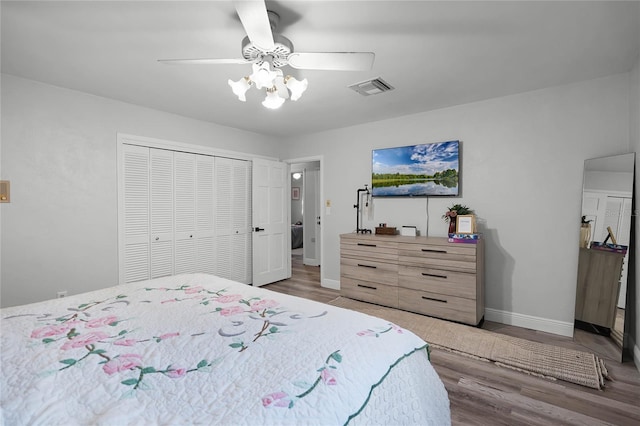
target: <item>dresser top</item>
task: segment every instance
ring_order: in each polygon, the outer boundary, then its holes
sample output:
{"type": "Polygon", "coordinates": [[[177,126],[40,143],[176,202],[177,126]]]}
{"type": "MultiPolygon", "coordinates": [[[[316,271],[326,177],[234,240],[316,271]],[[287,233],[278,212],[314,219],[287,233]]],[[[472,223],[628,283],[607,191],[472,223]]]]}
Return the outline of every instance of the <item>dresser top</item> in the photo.
{"type": "Polygon", "coordinates": [[[449,242],[447,237],[436,237],[414,236],[389,235],[373,234],[349,233],[340,235],[341,240],[377,241],[386,241],[404,243],[438,245],[445,245],[466,246],[473,247],[479,244],[483,244],[482,238],[478,239],[476,243],[453,243],[449,242]]]}

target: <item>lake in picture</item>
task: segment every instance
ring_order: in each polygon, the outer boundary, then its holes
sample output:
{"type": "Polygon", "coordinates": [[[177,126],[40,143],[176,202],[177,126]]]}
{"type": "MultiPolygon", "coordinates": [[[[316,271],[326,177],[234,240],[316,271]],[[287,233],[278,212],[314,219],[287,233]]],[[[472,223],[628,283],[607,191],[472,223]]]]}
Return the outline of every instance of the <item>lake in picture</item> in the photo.
{"type": "Polygon", "coordinates": [[[372,196],[405,196],[409,197],[413,196],[440,195],[444,196],[449,195],[458,195],[458,188],[457,184],[453,187],[448,187],[440,183],[432,181],[426,182],[407,183],[389,186],[373,187],[372,196]]]}

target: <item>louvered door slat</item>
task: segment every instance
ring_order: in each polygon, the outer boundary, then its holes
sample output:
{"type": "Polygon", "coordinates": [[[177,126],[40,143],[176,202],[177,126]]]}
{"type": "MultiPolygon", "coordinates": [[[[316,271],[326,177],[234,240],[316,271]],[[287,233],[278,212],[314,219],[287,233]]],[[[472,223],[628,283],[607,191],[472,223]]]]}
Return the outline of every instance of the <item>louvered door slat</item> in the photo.
{"type": "Polygon", "coordinates": [[[150,181],[151,195],[150,203],[151,207],[150,215],[151,235],[151,277],[154,278],[162,276],[173,275],[173,269],[174,261],[173,257],[174,223],[174,175],[173,152],[159,149],[150,149],[151,171],[150,181]]]}
{"type": "Polygon", "coordinates": [[[175,211],[175,243],[174,247],[175,251],[174,257],[175,269],[175,274],[196,272],[196,241],[197,237],[196,228],[196,159],[197,155],[188,153],[178,152],[174,152],[175,211]]]}
{"type": "Polygon", "coordinates": [[[149,190],[149,148],[130,145],[123,145],[123,172],[123,215],[124,241],[121,278],[124,282],[140,281],[149,278],[149,190]]]}
{"type": "Polygon", "coordinates": [[[196,156],[196,233],[197,237],[196,246],[196,263],[195,268],[197,272],[215,273],[215,262],[214,217],[215,213],[214,208],[214,157],[202,155],[196,156]]]}

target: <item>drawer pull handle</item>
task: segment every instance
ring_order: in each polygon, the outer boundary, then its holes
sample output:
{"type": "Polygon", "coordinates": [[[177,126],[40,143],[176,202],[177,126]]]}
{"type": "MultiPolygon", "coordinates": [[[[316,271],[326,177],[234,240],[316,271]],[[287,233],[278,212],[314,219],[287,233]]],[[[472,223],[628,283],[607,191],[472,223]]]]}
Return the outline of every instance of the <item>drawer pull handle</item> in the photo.
{"type": "Polygon", "coordinates": [[[422,252],[426,252],[441,253],[445,253],[446,255],[447,251],[446,250],[430,249],[421,249],[422,252]]]}
{"type": "Polygon", "coordinates": [[[377,245],[375,244],[357,243],[358,246],[375,247],[377,247],[377,245]]]}
{"type": "Polygon", "coordinates": [[[435,277],[438,278],[447,279],[447,276],[445,275],[432,274],[426,273],[422,273],[423,276],[435,277]]]}
{"type": "Polygon", "coordinates": [[[434,298],[430,298],[425,296],[422,296],[422,299],[427,300],[443,303],[447,303],[447,300],[438,299],[434,298]]]}
{"type": "Polygon", "coordinates": [[[361,264],[357,264],[357,266],[362,267],[370,268],[375,269],[378,267],[376,266],[361,264]]]}
{"type": "Polygon", "coordinates": [[[359,284],[356,286],[360,287],[374,290],[378,290],[377,289],[376,287],[364,285],[359,284]]]}

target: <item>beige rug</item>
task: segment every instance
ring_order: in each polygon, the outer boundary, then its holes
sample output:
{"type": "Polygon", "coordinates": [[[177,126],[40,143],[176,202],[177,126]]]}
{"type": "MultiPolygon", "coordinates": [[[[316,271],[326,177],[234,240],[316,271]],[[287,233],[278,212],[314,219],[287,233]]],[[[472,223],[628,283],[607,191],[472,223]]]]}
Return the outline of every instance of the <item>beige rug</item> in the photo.
{"type": "Polygon", "coordinates": [[[558,379],[597,389],[602,389],[607,373],[603,360],[593,354],[535,342],[496,333],[486,330],[412,313],[353,300],[343,297],[339,297],[328,303],[332,305],[357,311],[385,319],[413,332],[434,347],[493,362],[497,365],[510,368],[530,374],[553,379],[558,379]]]}

